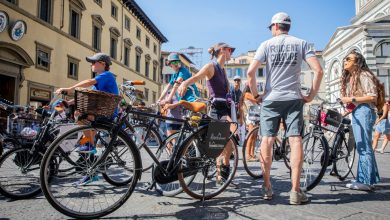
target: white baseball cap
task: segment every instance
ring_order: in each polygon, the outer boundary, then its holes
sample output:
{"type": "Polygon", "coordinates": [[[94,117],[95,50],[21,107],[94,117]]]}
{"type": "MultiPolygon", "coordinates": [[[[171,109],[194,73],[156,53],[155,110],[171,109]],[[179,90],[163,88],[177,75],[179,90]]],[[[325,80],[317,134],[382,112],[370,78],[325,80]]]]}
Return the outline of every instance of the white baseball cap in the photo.
{"type": "Polygon", "coordinates": [[[287,24],[291,25],[291,21],[290,17],[287,13],[283,12],[278,12],[280,13],[277,13],[273,16],[271,20],[271,25],[270,23],[269,28],[274,24],[287,24]]]}

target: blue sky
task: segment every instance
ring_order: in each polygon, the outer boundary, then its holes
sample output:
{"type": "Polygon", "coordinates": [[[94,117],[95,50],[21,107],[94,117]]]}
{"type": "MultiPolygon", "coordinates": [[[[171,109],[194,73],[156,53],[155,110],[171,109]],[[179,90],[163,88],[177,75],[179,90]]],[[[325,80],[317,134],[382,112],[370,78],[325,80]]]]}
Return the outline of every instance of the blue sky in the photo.
{"type": "Polygon", "coordinates": [[[355,1],[351,0],[327,0],[323,1],[315,0],[261,0],[135,0],[163,34],[168,38],[169,42],[162,45],[162,50],[170,51],[174,51],[191,46],[198,48],[203,48],[203,64],[209,59],[207,52],[207,48],[218,42],[226,42],[236,47],[235,56],[248,51],[257,49],[261,42],[270,38],[271,34],[267,27],[273,15],[278,12],[283,11],[289,14],[292,20],[292,27],[289,34],[305,39],[309,42],[314,43],[316,49],[321,50],[324,48],[335,31],[337,27],[349,25],[351,19],[355,14],[355,1]]]}

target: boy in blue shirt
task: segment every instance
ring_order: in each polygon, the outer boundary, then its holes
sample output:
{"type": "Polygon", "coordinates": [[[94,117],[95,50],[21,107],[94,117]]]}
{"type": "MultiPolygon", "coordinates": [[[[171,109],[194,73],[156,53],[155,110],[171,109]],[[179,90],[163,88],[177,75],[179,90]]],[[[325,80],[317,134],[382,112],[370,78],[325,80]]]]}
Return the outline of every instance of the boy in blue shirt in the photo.
{"type": "MultiPolygon", "coordinates": [[[[112,64],[110,57],[106,54],[102,53],[97,53],[90,57],[86,57],[86,61],[91,63],[91,70],[97,74],[95,78],[84,80],[70,87],[66,88],[61,88],[57,89],[55,93],[59,95],[62,91],[69,93],[73,92],[75,88],[79,87],[86,88],[92,87],[93,90],[101,91],[111,93],[117,95],[119,94],[119,90],[113,73],[109,71],[112,64]]],[[[94,142],[96,132],[85,132],[83,138],[79,141],[81,145],[78,150],[81,156],[79,160],[82,162],[83,154],[96,154],[96,148],[94,142]]],[[[98,180],[98,176],[84,176],[75,184],[80,185],[84,185],[94,181],[98,180]]],[[[80,115],[76,110],[75,117],[77,117],[80,115]]]]}
{"type": "MultiPolygon", "coordinates": [[[[167,65],[173,69],[175,73],[173,75],[168,85],[164,90],[161,95],[158,101],[168,112],[167,116],[175,118],[181,118],[182,116],[181,110],[177,103],[178,101],[183,100],[187,101],[192,102],[196,101],[196,97],[199,97],[199,93],[195,84],[192,84],[183,97],[180,97],[177,93],[177,88],[179,87],[180,83],[190,78],[191,74],[187,69],[182,66],[178,53],[170,53],[167,59],[167,65]]],[[[168,136],[174,133],[181,128],[181,124],[173,121],[166,121],[167,131],[168,136]]]]}

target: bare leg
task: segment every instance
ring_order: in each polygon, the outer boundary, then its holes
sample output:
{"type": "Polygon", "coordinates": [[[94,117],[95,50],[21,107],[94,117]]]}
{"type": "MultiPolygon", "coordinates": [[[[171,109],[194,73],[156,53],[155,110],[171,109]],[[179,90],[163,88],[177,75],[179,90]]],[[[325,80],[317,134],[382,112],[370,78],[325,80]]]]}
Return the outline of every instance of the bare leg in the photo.
{"type": "Polygon", "coordinates": [[[378,143],[378,141],[380,137],[381,134],[379,132],[375,131],[372,145],[373,149],[373,151],[375,151],[377,147],[378,143]]]}
{"type": "MultiPolygon", "coordinates": [[[[253,157],[254,157],[254,144],[257,137],[257,134],[256,134],[254,135],[253,135],[249,138],[248,143],[248,148],[246,153],[246,157],[247,159],[253,157]]],[[[254,126],[252,125],[254,124],[249,124],[248,127],[248,133],[252,131],[254,126]]]]}
{"type": "Polygon", "coordinates": [[[260,154],[260,158],[263,175],[264,185],[267,188],[271,188],[270,173],[272,162],[272,147],[275,140],[275,137],[262,137],[261,147],[260,154]]]}
{"type": "Polygon", "coordinates": [[[381,150],[381,153],[384,153],[385,148],[386,148],[388,143],[390,140],[390,134],[385,134],[385,139],[384,137],[383,141],[381,148],[380,152],[381,150]]]}
{"type": "Polygon", "coordinates": [[[303,152],[302,137],[300,136],[291,136],[293,137],[289,137],[289,141],[291,149],[291,155],[290,159],[291,169],[292,174],[291,172],[292,191],[299,192],[300,192],[300,179],[301,171],[303,163],[303,152]]]}

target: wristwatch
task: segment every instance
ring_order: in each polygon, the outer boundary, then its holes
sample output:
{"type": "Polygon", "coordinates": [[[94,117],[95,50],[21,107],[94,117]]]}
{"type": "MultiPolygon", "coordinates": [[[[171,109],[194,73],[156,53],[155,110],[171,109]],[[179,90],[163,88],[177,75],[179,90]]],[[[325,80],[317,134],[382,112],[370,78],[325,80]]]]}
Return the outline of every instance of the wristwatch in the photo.
{"type": "Polygon", "coordinates": [[[352,103],[357,102],[355,97],[354,98],[353,96],[351,101],[354,102],[352,103]]]}

